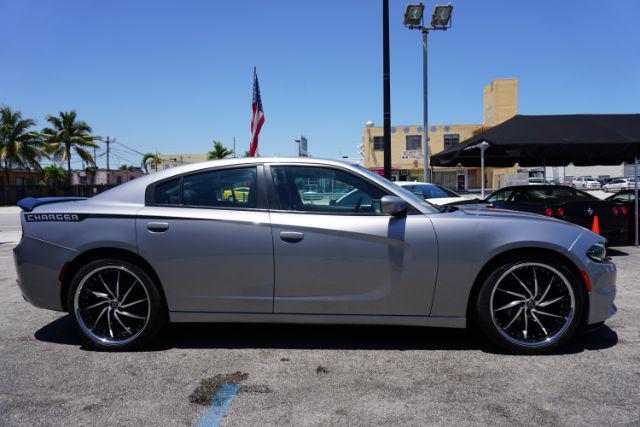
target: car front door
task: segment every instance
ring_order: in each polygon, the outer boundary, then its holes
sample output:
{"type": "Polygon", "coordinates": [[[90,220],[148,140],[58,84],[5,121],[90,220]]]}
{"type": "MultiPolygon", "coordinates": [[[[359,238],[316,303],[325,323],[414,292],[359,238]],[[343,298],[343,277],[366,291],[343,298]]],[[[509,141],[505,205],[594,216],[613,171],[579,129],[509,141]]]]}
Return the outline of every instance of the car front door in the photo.
{"type": "Polygon", "coordinates": [[[185,175],[159,182],[148,189],[146,206],[140,211],[136,220],[136,231],[140,254],[148,261],[157,273],[167,298],[169,311],[198,312],[246,312],[273,313],[273,248],[265,191],[262,179],[262,165],[248,165],[242,167],[218,168],[185,175]]]}
{"type": "Polygon", "coordinates": [[[271,186],[269,198],[274,250],[275,280],[274,313],[390,315],[428,315],[435,285],[437,262],[437,245],[432,223],[424,214],[412,212],[402,219],[381,214],[380,198],[388,193],[385,189],[355,172],[337,167],[283,164],[269,166],[268,171],[271,186]],[[311,184],[317,189],[313,197],[308,197],[303,190],[311,184]]]}

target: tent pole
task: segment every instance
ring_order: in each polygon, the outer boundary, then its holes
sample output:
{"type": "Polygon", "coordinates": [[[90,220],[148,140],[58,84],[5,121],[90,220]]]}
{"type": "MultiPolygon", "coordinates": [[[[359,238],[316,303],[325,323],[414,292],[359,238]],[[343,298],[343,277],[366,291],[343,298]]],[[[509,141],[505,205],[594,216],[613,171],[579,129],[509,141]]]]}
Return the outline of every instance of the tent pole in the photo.
{"type": "Polygon", "coordinates": [[[481,178],[480,176],[481,182],[481,199],[485,199],[485,152],[486,148],[490,145],[485,141],[484,141],[480,143],[481,157],[481,178]]]}
{"type": "Polygon", "coordinates": [[[638,159],[636,156],[634,159],[634,214],[635,222],[634,226],[635,232],[635,241],[634,243],[635,247],[640,246],[639,241],[639,232],[638,227],[639,223],[638,196],[638,159]]]}

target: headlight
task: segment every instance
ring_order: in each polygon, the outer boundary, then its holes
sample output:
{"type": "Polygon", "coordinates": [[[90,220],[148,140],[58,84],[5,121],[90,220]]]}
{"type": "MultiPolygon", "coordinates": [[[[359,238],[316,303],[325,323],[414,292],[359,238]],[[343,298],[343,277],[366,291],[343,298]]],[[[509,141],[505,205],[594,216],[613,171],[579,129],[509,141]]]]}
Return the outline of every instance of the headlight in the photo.
{"type": "Polygon", "coordinates": [[[589,248],[586,254],[591,259],[598,262],[606,262],[606,246],[602,243],[596,243],[589,248]]]}

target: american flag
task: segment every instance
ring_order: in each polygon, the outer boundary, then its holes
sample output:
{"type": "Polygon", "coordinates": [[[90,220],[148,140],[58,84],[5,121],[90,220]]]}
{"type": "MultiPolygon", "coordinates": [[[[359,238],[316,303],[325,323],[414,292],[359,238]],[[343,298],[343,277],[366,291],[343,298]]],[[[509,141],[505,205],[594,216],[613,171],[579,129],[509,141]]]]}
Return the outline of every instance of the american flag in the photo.
{"type": "Polygon", "coordinates": [[[252,110],[253,112],[251,120],[251,129],[250,152],[250,157],[255,157],[257,153],[258,141],[258,137],[262,126],[265,120],[264,111],[263,111],[261,98],[256,70],[254,66],[253,85],[253,93],[252,110]]]}

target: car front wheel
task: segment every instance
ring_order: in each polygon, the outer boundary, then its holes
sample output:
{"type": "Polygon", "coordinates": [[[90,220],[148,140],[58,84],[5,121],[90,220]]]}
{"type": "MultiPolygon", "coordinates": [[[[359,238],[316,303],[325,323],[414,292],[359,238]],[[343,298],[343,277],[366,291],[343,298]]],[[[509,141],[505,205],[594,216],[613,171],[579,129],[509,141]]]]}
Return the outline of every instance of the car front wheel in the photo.
{"type": "Polygon", "coordinates": [[[125,261],[114,259],[104,259],[91,262],[77,272],[73,279],[68,296],[68,305],[71,309],[71,316],[85,340],[91,345],[102,349],[119,350],[127,350],[138,348],[155,336],[166,322],[167,317],[164,302],[156,284],[144,270],[135,265],[125,261]]]}
{"type": "Polygon", "coordinates": [[[494,270],[484,282],[479,292],[476,304],[476,319],[481,329],[488,338],[503,349],[515,353],[536,354],[548,352],[560,346],[572,337],[580,327],[583,307],[583,295],[577,277],[566,265],[545,257],[537,257],[530,259],[512,260],[504,263],[494,270]]]}

